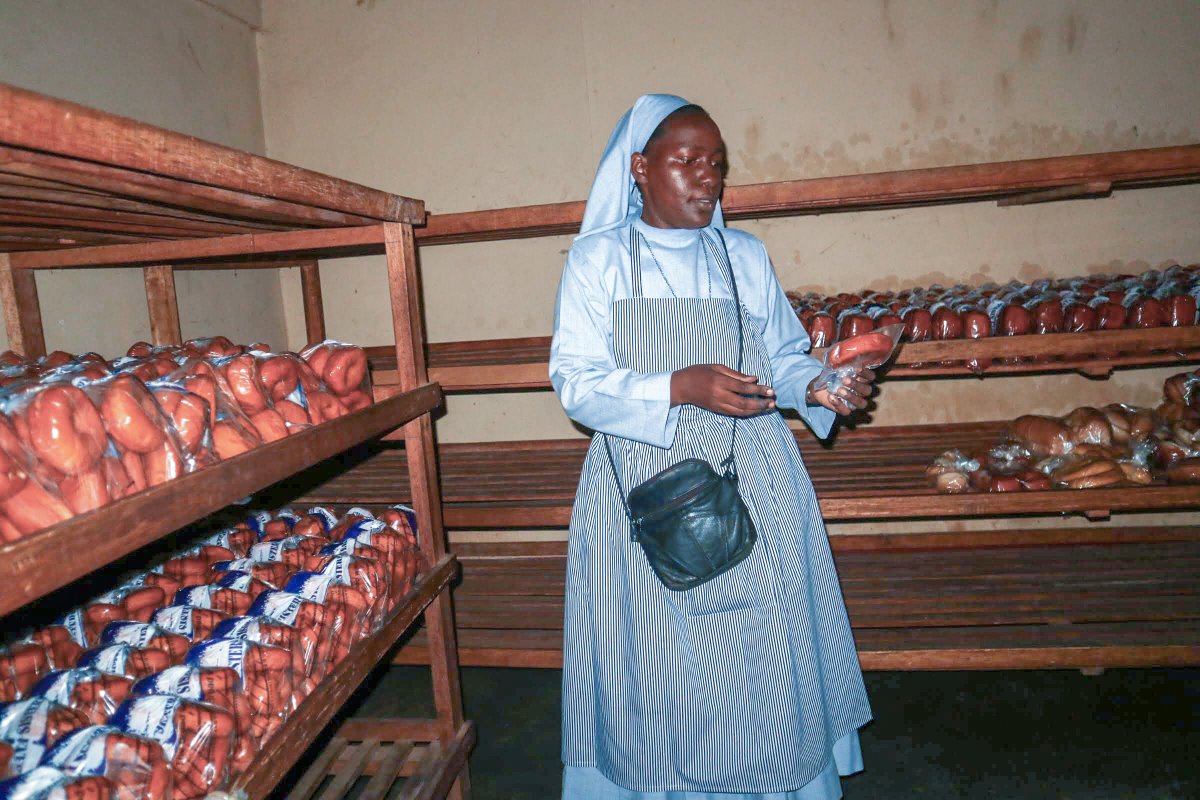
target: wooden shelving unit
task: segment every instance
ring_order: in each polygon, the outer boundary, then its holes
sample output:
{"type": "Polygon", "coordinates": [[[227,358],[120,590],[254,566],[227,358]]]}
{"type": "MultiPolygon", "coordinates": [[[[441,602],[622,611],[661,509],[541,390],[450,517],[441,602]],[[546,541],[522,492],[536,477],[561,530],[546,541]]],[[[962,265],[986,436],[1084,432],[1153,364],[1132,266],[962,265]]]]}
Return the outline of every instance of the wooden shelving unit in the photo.
{"type": "MultiPolygon", "coordinates": [[[[1116,489],[1050,490],[1037,492],[938,494],[925,479],[924,470],[937,455],[950,448],[976,450],[999,441],[1005,427],[1004,421],[949,425],[887,426],[840,431],[833,447],[824,447],[805,431],[796,431],[796,439],[812,479],[825,520],[837,521],[1075,514],[1096,518],[1108,517],[1111,512],[1187,510],[1200,507],[1200,487],[1159,485],[1116,489]]],[[[444,445],[440,448],[445,522],[449,527],[463,529],[566,527],[588,443],[585,439],[444,445]]],[[[369,504],[397,494],[407,497],[405,452],[385,445],[358,465],[305,492],[305,501],[332,504],[369,504]]]]}
{"type": "MultiPolygon", "coordinates": [[[[10,348],[34,358],[46,352],[35,272],[47,268],[143,267],[154,342],[181,342],[174,270],[300,266],[309,316],[322,315],[314,258],[371,252],[386,254],[393,320],[396,379],[376,405],[70,520],[0,548],[0,613],[8,613],[225,505],[361,443],[397,432],[409,456],[406,471],[422,552],[431,566],[378,633],[359,643],[307,699],[234,785],[255,800],[267,798],[375,665],[387,660],[398,639],[422,616],[427,630],[436,718],[392,722],[423,754],[407,796],[430,798],[470,796],[466,757],[474,738],[474,726],[463,718],[449,581],[458,573],[456,558],[447,553],[430,411],[441,404],[441,387],[427,379],[413,229],[426,219],[420,202],[5,85],[0,89],[0,288],[10,348]],[[60,554],[68,550],[77,556],[65,564],[60,554]]],[[[314,338],[323,337],[323,322],[307,329],[314,338]]]]}
{"type": "MultiPolygon", "coordinates": [[[[1020,527],[1026,517],[1071,515],[1097,522],[1116,512],[1188,511],[1200,507],[1200,487],[1173,486],[952,496],[934,493],[922,473],[931,458],[946,449],[994,442],[1003,422],[842,430],[828,449],[805,434],[797,437],[827,520],[1006,519],[1007,530],[840,536],[832,538],[863,664],[867,669],[1045,668],[1200,664],[1200,605],[1194,591],[1200,526],[1131,525],[1119,528],[1038,529],[1020,527]],[[990,591],[991,557],[1007,551],[1024,558],[1007,573],[1014,591],[990,591]],[[863,552],[884,559],[886,580],[854,577],[863,552]],[[925,613],[932,599],[936,607],[983,609],[990,616],[950,620],[925,613]],[[1089,613],[1072,599],[1067,577],[1092,577],[1089,613]],[[883,595],[902,612],[882,622],[860,610],[883,595]],[[959,576],[956,583],[922,570],[931,551],[959,576]],[[1036,595],[1049,612],[1036,620],[1020,614],[1018,604],[1036,595]],[[1144,567],[1135,577],[1122,571],[1126,563],[1144,567]],[[1084,555],[1108,553],[1099,567],[1084,555]]],[[[727,220],[985,201],[1003,206],[1105,196],[1113,192],[1200,182],[1200,143],[1184,146],[726,187],[722,202],[727,220]]],[[[563,542],[515,541],[455,545],[465,569],[458,596],[464,664],[555,667],[561,664],[561,609],[566,548],[563,542]]],[[[531,529],[566,527],[587,441],[571,440],[444,445],[440,450],[447,526],[463,529],[531,529]]],[[[903,345],[886,374],[887,380],[970,376],[967,359],[991,359],[982,376],[1073,372],[1100,379],[1117,370],[1200,362],[1200,326],[929,342],[903,345]]],[[[428,345],[430,375],[451,392],[548,389],[549,336],[436,343],[428,345]]],[[[566,234],[577,232],[585,203],[576,202],[432,216],[417,236],[421,246],[566,234]]],[[[363,502],[398,485],[404,454],[383,447],[347,473],[309,490],[309,497],[327,502],[363,502]]],[[[390,384],[394,367],[389,348],[368,348],[377,382],[390,384]]],[[[398,655],[402,663],[420,663],[426,656],[421,633],[398,655]]],[[[555,280],[561,264],[546,264],[547,280],[555,280]]]]}

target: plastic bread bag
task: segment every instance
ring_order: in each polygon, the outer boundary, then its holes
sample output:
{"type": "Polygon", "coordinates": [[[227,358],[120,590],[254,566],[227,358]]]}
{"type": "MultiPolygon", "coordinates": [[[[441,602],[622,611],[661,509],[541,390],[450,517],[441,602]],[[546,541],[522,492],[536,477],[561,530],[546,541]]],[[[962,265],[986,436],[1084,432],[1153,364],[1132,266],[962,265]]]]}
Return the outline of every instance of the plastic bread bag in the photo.
{"type": "Polygon", "coordinates": [[[1037,415],[1022,415],[1009,424],[1007,435],[1009,440],[1025,446],[1037,459],[1066,455],[1074,448],[1075,444],[1071,429],[1060,418],[1037,415]]]}
{"type": "MultiPolygon", "coordinates": [[[[334,541],[339,540],[352,531],[357,526],[375,520],[375,516],[370,510],[360,507],[352,507],[339,517],[329,530],[328,537],[334,541]]],[[[310,513],[321,511],[328,513],[328,509],[315,508],[310,509],[310,513]]]]}
{"type": "Polygon", "coordinates": [[[389,586],[396,586],[391,577],[395,575],[394,567],[402,549],[403,538],[377,520],[376,527],[380,535],[373,537],[371,532],[360,532],[353,536],[347,536],[340,541],[328,543],[315,554],[307,558],[303,570],[308,571],[320,571],[332,557],[350,557],[365,558],[377,562],[387,574],[389,586]],[[376,547],[368,542],[373,538],[385,547],[389,539],[396,541],[391,552],[376,547]]]}
{"type": "Polygon", "coordinates": [[[307,665],[311,686],[321,680],[333,666],[333,656],[334,640],[338,633],[337,626],[341,619],[339,615],[322,604],[283,590],[270,590],[259,595],[250,611],[250,617],[264,617],[275,622],[292,627],[315,637],[315,651],[307,665]]]}
{"type": "Polygon", "coordinates": [[[944,493],[963,493],[971,490],[971,476],[981,471],[981,462],[968,456],[960,450],[955,449],[941,453],[926,469],[925,474],[937,490],[944,493]]]}
{"type": "Polygon", "coordinates": [[[249,353],[256,359],[259,379],[273,408],[284,419],[289,435],[306,429],[321,420],[321,409],[310,407],[309,397],[328,392],[327,388],[306,361],[293,352],[277,353],[254,350],[249,353]]]}
{"type": "Polygon", "coordinates": [[[824,388],[832,394],[851,377],[864,369],[874,369],[886,363],[892,356],[904,327],[903,325],[893,325],[862,334],[835,344],[826,351],[822,363],[822,371],[813,382],[813,387],[824,388]]]}
{"type": "Polygon", "coordinates": [[[192,643],[208,638],[212,631],[220,622],[229,616],[224,613],[212,608],[179,604],[159,609],[153,616],[153,623],[167,630],[185,637],[192,643]]]}
{"type": "Polygon", "coordinates": [[[290,574],[290,570],[280,562],[259,561],[249,558],[218,562],[212,565],[212,578],[219,583],[225,574],[233,572],[245,573],[275,588],[280,588],[285,585],[290,574]]]}
{"type": "Polygon", "coordinates": [[[333,664],[339,663],[347,654],[353,643],[369,634],[372,629],[373,612],[372,598],[361,588],[343,580],[344,576],[331,573],[306,571],[294,574],[284,587],[286,591],[295,593],[304,598],[325,606],[330,613],[328,629],[332,632],[333,644],[331,652],[333,664]]]}
{"type": "Polygon", "coordinates": [[[139,581],[124,584],[92,599],[84,609],[86,621],[88,611],[106,605],[115,607],[115,615],[107,618],[105,622],[115,619],[148,622],[156,609],[161,607],[167,602],[167,595],[164,587],[143,584],[139,581]]]}
{"type": "Polygon", "coordinates": [[[293,670],[293,657],[292,652],[283,648],[236,638],[220,638],[199,643],[190,650],[187,660],[188,666],[205,667],[229,667],[240,677],[248,703],[250,715],[250,736],[256,741],[263,742],[278,730],[294,710],[297,680],[293,670]]]}
{"type": "Polygon", "coordinates": [[[160,407],[169,420],[184,457],[186,471],[191,472],[215,463],[217,459],[213,449],[212,431],[210,426],[211,414],[207,401],[199,395],[189,391],[183,385],[165,380],[155,380],[146,384],[160,407]]]}
{"type": "Polygon", "coordinates": [[[1200,411],[1200,376],[1199,371],[1185,372],[1170,376],[1163,383],[1163,398],[1165,402],[1181,404],[1200,411]]]}
{"type": "Polygon", "coordinates": [[[383,563],[390,573],[391,594],[394,602],[409,592],[413,578],[420,567],[416,549],[408,537],[379,520],[370,520],[354,526],[346,532],[341,540],[327,547],[323,552],[327,555],[370,555],[370,551],[378,552],[383,563]],[[371,548],[367,553],[361,552],[360,547],[371,548]]]}
{"type": "Polygon", "coordinates": [[[161,745],[151,740],[135,736],[110,725],[98,725],[75,731],[64,737],[44,754],[42,765],[56,768],[75,778],[98,777],[106,779],[113,785],[116,800],[171,800],[171,772],[161,745]]]}
{"type": "Polygon", "coordinates": [[[392,529],[407,537],[414,548],[418,546],[417,532],[418,528],[416,511],[412,507],[402,504],[394,504],[379,515],[380,519],[392,529]]]}
{"type": "Polygon", "coordinates": [[[129,698],[114,714],[110,723],[119,729],[159,743],[171,768],[174,799],[179,800],[192,800],[224,787],[228,781],[231,762],[236,744],[236,723],[231,712],[217,706],[168,695],[149,695],[129,698]]]}
{"type": "Polygon", "coordinates": [[[291,529],[293,534],[300,535],[310,535],[325,536],[329,538],[331,530],[337,526],[338,522],[337,515],[331,510],[324,507],[317,506],[310,508],[304,515],[299,515],[289,509],[286,510],[290,516],[296,516],[291,529]]]}
{"type": "Polygon", "coordinates": [[[170,374],[176,369],[177,365],[171,356],[166,354],[157,353],[144,357],[124,357],[114,360],[111,368],[114,373],[129,375],[146,384],[159,380],[170,374]]]}
{"type": "MultiPolygon", "coordinates": [[[[56,623],[31,631],[23,643],[34,643],[42,647],[47,657],[51,669],[66,669],[76,666],[79,658],[86,649],[86,640],[82,638],[76,639],[66,627],[56,623]]],[[[0,674],[4,674],[5,668],[0,666],[0,674]]]]}
{"type": "Polygon", "coordinates": [[[172,664],[171,656],[165,651],[154,648],[136,648],[126,643],[117,643],[87,650],[79,657],[78,666],[93,668],[105,673],[137,679],[167,668],[172,664]]]}
{"type": "Polygon", "coordinates": [[[251,547],[250,558],[258,561],[281,562],[292,572],[303,570],[309,557],[315,555],[330,543],[327,538],[315,536],[300,536],[294,535],[286,538],[261,542],[251,547]]]}
{"type": "Polygon", "coordinates": [[[1114,438],[1113,428],[1106,415],[1098,409],[1088,406],[1082,406],[1073,410],[1063,418],[1063,422],[1067,427],[1072,440],[1076,445],[1087,444],[1106,446],[1113,444],[1114,438]]]}
{"type": "MultiPolygon", "coordinates": [[[[175,595],[172,606],[181,606],[215,610],[226,616],[241,616],[248,612],[254,598],[248,592],[214,583],[183,587],[175,595]]],[[[211,630],[211,626],[206,626],[206,630],[211,630]]]]}
{"type": "Polygon", "coordinates": [[[209,424],[215,457],[219,460],[225,460],[250,450],[262,444],[262,438],[246,413],[242,410],[234,396],[221,366],[199,359],[188,359],[166,378],[169,382],[181,385],[188,391],[200,396],[208,405],[210,415],[209,424]]]}
{"type": "Polygon", "coordinates": [[[139,680],[133,687],[133,693],[138,696],[167,695],[214,705],[229,711],[233,715],[237,733],[237,742],[233,756],[232,768],[235,773],[244,770],[249,764],[257,750],[258,744],[252,736],[250,707],[241,679],[233,669],[228,667],[200,667],[179,665],[139,680]]]}
{"type": "MultiPolygon", "coordinates": [[[[307,562],[307,572],[314,572],[327,577],[342,586],[351,587],[361,593],[368,603],[367,633],[373,633],[381,627],[386,613],[391,608],[391,572],[384,561],[359,555],[319,553],[313,555],[307,562]]],[[[347,595],[346,602],[353,602],[357,598],[347,595]]]]}
{"type": "Polygon", "coordinates": [[[239,410],[246,416],[264,442],[276,441],[288,435],[283,418],[275,409],[260,376],[257,359],[252,354],[244,353],[227,358],[211,359],[207,362],[223,377],[225,387],[239,410]]]}
{"type": "Polygon", "coordinates": [[[82,472],[88,472],[97,466],[106,443],[101,439],[102,425],[95,410],[80,391],[66,383],[60,390],[37,386],[23,386],[0,394],[0,471],[0,540],[13,541],[70,518],[74,514],[64,500],[57,484],[65,475],[54,463],[65,465],[82,472]],[[46,461],[41,453],[48,454],[53,463],[46,461]]]}
{"type": "Polygon", "coordinates": [[[358,410],[373,403],[368,361],[364,348],[355,345],[327,339],[303,350],[300,354],[328,389],[329,393],[338,399],[350,411],[358,410]]]}
{"type": "Polygon", "coordinates": [[[245,352],[246,348],[231,341],[226,337],[218,335],[211,337],[200,337],[187,340],[179,349],[179,353],[186,357],[209,358],[225,358],[239,355],[245,352]]]}
{"type": "Polygon", "coordinates": [[[8,776],[28,771],[37,766],[46,750],[70,732],[87,727],[90,723],[83,713],[38,695],[0,707],[0,741],[7,743],[13,749],[8,768],[8,776]]]}
{"type": "Polygon", "coordinates": [[[326,529],[322,527],[318,529],[311,525],[304,525],[302,531],[296,531],[296,527],[304,521],[303,517],[288,508],[284,508],[272,513],[270,518],[262,527],[260,541],[265,542],[280,540],[295,535],[318,536],[327,538],[326,529]]]}
{"type": "Polygon", "coordinates": [[[290,652],[292,656],[293,690],[293,707],[297,706],[315,685],[313,678],[313,670],[317,656],[318,632],[311,629],[300,628],[280,622],[264,616],[241,616],[225,620],[217,626],[213,633],[213,639],[226,638],[242,639],[252,642],[280,647],[290,652]]]}
{"type": "MultiPolygon", "coordinates": [[[[217,580],[215,584],[219,588],[246,595],[250,598],[252,604],[263,592],[273,590],[278,588],[247,572],[234,570],[224,572],[217,580]]],[[[235,605],[231,600],[231,605],[240,608],[240,601],[235,605]]],[[[233,615],[242,615],[248,612],[233,615]]],[[[214,599],[214,603],[219,602],[214,599]]]]}
{"type": "Polygon", "coordinates": [[[104,724],[116,709],[129,695],[133,682],[132,678],[102,672],[92,667],[78,667],[73,669],[54,671],[43,677],[33,689],[32,693],[82,712],[93,725],[104,724]]]}
{"type": "Polygon", "coordinates": [[[229,528],[206,537],[202,540],[202,544],[209,544],[225,548],[233,553],[233,558],[243,558],[247,556],[250,547],[259,540],[257,535],[247,528],[229,528]]]}
{"type": "MultiPolygon", "coordinates": [[[[109,498],[116,499],[151,486],[159,485],[185,474],[186,468],[182,451],[173,427],[144,383],[130,374],[118,374],[111,378],[95,381],[77,381],[76,385],[90,397],[99,412],[112,447],[105,447],[107,458],[116,457],[126,476],[117,479],[112,469],[103,473],[109,498]]],[[[64,485],[64,492],[70,504],[70,494],[64,485]]]]}
{"type": "Polygon", "coordinates": [[[1100,488],[1124,484],[1126,481],[1125,474],[1115,459],[1092,457],[1067,459],[1062,465],[1052,471],[1049,476],[1055,485],[1061,488],[1075,489],[1100,488]]]}
{"type": "Polygon", "coordinates": [[[151,623],[141,623],[116,621],[106,626],[101,636],[101,644],[106,645],[124,643],[138,649],[151,648],[160,650],[168,655],[172,664],[182,663],[190,646],[188,639],[151,623]]]}
{"type": "Polygon", "coordinates": [[[53,767],[47,766],[39,766],[29,771],[0,782],[0,800],[112,800],[115,796],[115,789],[106,778],[89,776],[83,777],[72,777],[53,767]]]}
{"type": "Polygon", "coordinates": [[[36,642],[14,643],[0,650],[0,703],[8,703],[26,698],[38,681],[52,669],[48,655],[43,646],[36,642]]]}

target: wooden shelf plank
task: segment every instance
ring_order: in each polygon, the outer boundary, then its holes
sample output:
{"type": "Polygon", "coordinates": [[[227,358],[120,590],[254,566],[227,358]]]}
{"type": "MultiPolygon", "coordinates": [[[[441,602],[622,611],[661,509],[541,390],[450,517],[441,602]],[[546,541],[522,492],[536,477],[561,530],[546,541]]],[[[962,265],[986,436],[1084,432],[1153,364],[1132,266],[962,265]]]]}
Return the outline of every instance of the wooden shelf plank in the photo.
{"type": "MultiPolygon", "coordinates": [[[[1014,196],[1031,192],[1107,181],[1113,189],[1141,187],[1166,182],[1188,182],[1200,179],[1200,144],[1181,146],[887,172],[726,187],[721,203],[727,220],[982,200],[1014,196]]],[[[425,228],[416,232],[422,245],[500,240],[577,233],[585,206],[582,201],[447,214],[430,214],[425,228]]]]}
{"type": "MultiPolygon", "coordinates": [[[[1134,622],[1079,625],[1049,625],[936,628],[913,630],[855,630],[856,645],[864,671],[920,670],[983,670],[1189,667],[1200,665],[1200,621],[1165,623],[1134,622]]],[[[562,631],[489,631],[474,629],[460,631],[460,661],[464,666],[562,669],[562,631]]],[[[403,665],[428,664],[428,653],[420,633],[397,653],[392,663],[403,665]]]]}
{"type": "Polygon", "coordinates": [[[396,609],[376,634],[353,645],[347,657],[328,674],[270,740],[264,743],[251,766],[233,781],[234,791],[244,792],[248,800],[265,800],[345,703],[367,675],[387,654],[399,638],[457,574],[457,563],[452,555],[447,555],[422,577],[401,606],[396,609]]]}
{"type": "MultiPolygon", "coordinates": [[[[201,259],[217,259],[239,256],[288,253],[293,254],[353,248],[372,248],[377,252],[382,248],[384,237],[382,224],[356,227],[324,228],[188,239],[139,242],[14,253],[9,256],[11,269],[18,270],[61,268],[82,268],[86,269],[161,263],[173,263],[201,259]]],[[[275,267],[271,262],[247,261],[244,268],[275,267]]]]}
{"type": "Polygon", "coordinates": [[[16,147],[36,150],[76,159],[112,165],[196,183],[213,185],[246,194],[245,209],[252,211],[259,197],[275,197],[302,205],[331,209],[378,219],[418,223],[425,221],[423,203],[253,154],[5,84],[0,84],[0,106],[6,110],[0,118],[0,142],[16,147]]]}
{"type": "Polygon", "coordinates": [[[438,384],[427,384],[413,392],[403,394],[271,444],[265,445],[213,466],[160,485],[0,547],[0,614],[5,614],[199,518],[346,449],[392,429],[438,406],[443,398],[438,384]]]}
{"type": "MultiPolygon", "coordinates": [[[[1200,486],[1169,486],[952,495],[938,494],[928,483],[923,472],[932,459],[950,447],[973,451],[999,441],[1007,423],[1000,421],[943,425],[865,427],[839,431],[831,447],[815,441],[803,430],[795,435],[815,487],[823,515],[830,520],[849,520],[995,516],[1187,509],[1200,508],[1200,486]]],[[[568,522],[588,441],[581,439],[441,445],[439,450],[446,525],[456,529],[565,528],[568,522]]],[[[368,503],[407,498],[404,453],[398,449],[383,446],[347,472],[305,492],[305,501],[326,503],[368,503]]]]}
{"type": "MultiPolygon", "coordinates": [[[[1200,362],[1200,325],[1167,328],[1116,330],[912,343],[902,343],[886,373],[888,379],[957,376],[987,376],[1073,371],[1102,376],[1115,369],[1200,362]],[[974,373],[962,363],[967,359],[986,359],[992,362],[982,373],[974,373]]],[[[436,380],[449,392],[501,389],[550,389],[548,373],[550,337],[527,337],[523,338],[432,343],[428,347],[431,380],[436,380]]],[[[394,353],[390,347],[367,347],[377,385],[386,386],[396,383],[394,353]]],[[[817,347],[811,355],[821,359],[826,349],[817,347]]]]}

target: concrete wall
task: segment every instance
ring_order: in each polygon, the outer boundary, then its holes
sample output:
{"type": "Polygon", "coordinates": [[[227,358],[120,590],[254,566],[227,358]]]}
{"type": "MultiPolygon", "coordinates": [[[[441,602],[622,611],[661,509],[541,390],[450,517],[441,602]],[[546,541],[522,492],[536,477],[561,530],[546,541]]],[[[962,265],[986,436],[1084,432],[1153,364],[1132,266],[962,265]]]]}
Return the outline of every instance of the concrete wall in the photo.
{"type": "MultiPolygon", "coordinates": [[[[582,199],[612,123],[641,91],[671,91],[705,105],[721,126],[732,155],[732,184],[1196,142],[1200,140],[1200,6],[1192,2],[784,2],[511,0],[498,2],[265,0],[260,49],[267,144],[270,155],[424,199],[433,213],[582,199]]],[[[1109,199],[1007,209],[985,203],[910,210],[829,215],[743,224],[766,241],[784,287],[843,290],[1135,269],[1200,258],[1200,186],[1123,193],[1109,199]]],[[[554,293],[569,236],[538,240],[423,248],[421,256],[430,339],[435,341],[549,334],[554,293]]],[[[879,424],[998,418],[1028,411],[1063,413],[1079,402],[1153,402],[1165,372],[1129,371],[1103,382],[1067,377],[892,383],[883,387],[874,420],[879,424]]],[[[438,431],[442,441],[576,436],[550,392],[452,398],[438,431]]],[[[322,267],[332,334],[377,344],[390,337],[381,260],[365,259],[322,267]]],[[[297,277],[283,280],[290,342],[303,338],[297,277]]]]}
{"type": "MultiPolygon", "coordinates": [[[[7,0],[0,4],[0,80],[5,82],[253,152],[264,151],[255,32],[261,21],[259,0],[7,0]]],[[[95,350],[110,357],[122,353],[133,341],[149,338],[149,324],[140,269],[108,269],[94,272],[79,270],[41,272],[38,278],[48,348],[75,351],[95,350]]],[[[178,273],[182,329],[185,337],[218,333],[246,341],[265,339],[282,344],[285,338],[279,280],[275,273],[237,272],[178,273]]]]}

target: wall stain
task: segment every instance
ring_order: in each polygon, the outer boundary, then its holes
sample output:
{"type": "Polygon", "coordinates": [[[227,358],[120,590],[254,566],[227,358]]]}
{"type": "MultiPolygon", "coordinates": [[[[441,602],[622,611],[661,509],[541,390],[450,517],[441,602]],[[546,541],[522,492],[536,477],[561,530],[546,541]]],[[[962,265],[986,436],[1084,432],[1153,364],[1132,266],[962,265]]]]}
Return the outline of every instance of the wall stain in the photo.
{"type": "Polygon", "coordinates": [[[898,45],[898,36],[891,13],[890,0],[881,0],[881,8],[887,36],[888,42],[893,45],[898,45]]]}
{"type": "Polygon", "coordinates": [[[918,85],[914,84],[911,88],[910,95],[910,102],[915,112],[919,115],[923,114],[929,109],[929,102],[924,93],[918,85]]]}
{"type": "Polygon", "coordinates": [[[1022,34],[1020,45],[1021,60],[1028,64],[1034,62],[1040,57],[1042,33],[1040,27],[1034,26],[1029,26],[1022,34]]]}
{"type": "Polygon", "coordinates": [[[1016,274],[1016,278],[1028,283],[1042,278],[1053,277],[1053,274],[1042,265],[1029,262],[1023,262],[1016,274]]]}
{"type": "Polygon", "coordinates": [[[762,125],[753,137],[748,129],[745,148],[734,152],[733,166],[738,184],[990,162],[1195,143],[1200,135],[1186,128],[1150,131],[1138,126],[1122,126],[1111,120],[1101,129],[1085,131],[1073,130],[1057,125],[1013,123],[1005,130],[990,136],[982,128],[972,128],[970,132],[951,132],[935,118],[927,122],[900,123],[898,131],[940,131],[942,135],[909,138],[896,136],[894,145],[878,144],[874,156],[860,153],[868,142],[879,140],[879,134],[858,133],[826,145],[808,144],[801,147],[769,150],[762,144],[762,125]]]}
{"type": "Polygon", "coordinates": [[[997,104],[1003,106],[1007,106],[1011,104],[1013,99],[1013,91],[1011,74],[1007,71],[1003,71],[996,74],[993,94],[997,104]]]}
{"type": "Polygon", "coordinates": [[[1069,54],[1082,47],[1087,28],[1087,21],[1080,15],[1072,10],[1063,20],[1059,33],[1060,42],[1069,54]]]}

